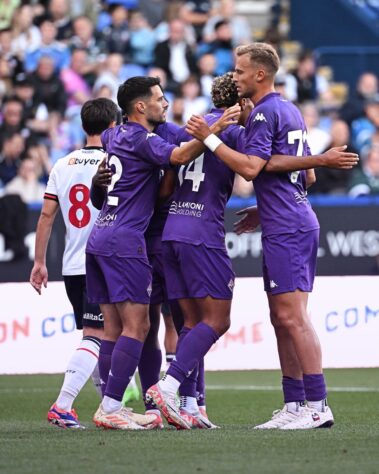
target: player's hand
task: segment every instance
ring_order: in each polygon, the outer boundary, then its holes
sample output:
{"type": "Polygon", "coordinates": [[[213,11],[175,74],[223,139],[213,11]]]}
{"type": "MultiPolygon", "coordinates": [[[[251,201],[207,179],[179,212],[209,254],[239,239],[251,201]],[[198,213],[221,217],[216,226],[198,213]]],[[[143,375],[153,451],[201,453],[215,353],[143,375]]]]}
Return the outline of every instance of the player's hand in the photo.
{"type": "Polygon", "coordinates": [[[106,158],[104,158],[99,165],[99,166],[96,173],[95,174],[92,179],[92,184],[99,187],[103,188],[107,188],[107,186],[111,183],[112,175],[112,171],[107,167],[106,162],[106,158]]]}
{"type": "Polygon", "coordinates": [[[236,212],[236,215],[243,216],[240,220],[234,223],[233,228],[237,235],[244,233],[253,232],[260,224],[257,205],[252,207],[246,208],[236,212]]]}
{"type": "Polygon", "coordinates": [[[346,151],[347,146],[346,145],[338,147],[335,147],[328,150],[321,155],[324,157],[324,167],[336,169],[351,169],[358,164],[359,160],[359,156],[355,153],[351,153],[346,151]]]}
{"type": "Polygon", "coordinates": [[[212,133],[212,132],[208,125],[203,117],[196,115],[192,115],[186,125],[186,132],[188,133],[198,140],[202,141],[208,136],[212,133]]]}
{"type": "Polygon", "coordinates": [[[234,124],[238,124],[241,112],[241,105],[237,104],[233,106],[226,109],[223,114],[210,128],[212,133],[217,134],[226,129],[230,125],[234,124]]]}
{"type": "Polygon", "coordinates": [[[37,292],[37,293],[41,295],[42,288],[42,284],[47,289],[48,273],[46,266],[44,265],[35,264],[31,272],[30,278],[30,282],[33,287],[37,292]]]}

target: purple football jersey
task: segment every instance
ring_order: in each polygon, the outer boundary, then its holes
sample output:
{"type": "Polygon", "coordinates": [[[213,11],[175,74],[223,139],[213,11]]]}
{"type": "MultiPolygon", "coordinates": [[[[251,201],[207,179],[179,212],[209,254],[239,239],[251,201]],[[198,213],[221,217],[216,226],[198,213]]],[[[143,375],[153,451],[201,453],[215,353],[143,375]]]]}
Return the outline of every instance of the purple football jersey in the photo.
{"type": "Polygon", "coordinates": [[[146,257],[146,248],[144,234],[148,225],[154,209],[159,182],[160,168],[169,166],[171,153],[176,146],[166,142],[155,133],[151,133],[138,123],[130,122],[105,131],[102,135],[103,146],[108,155],[107,164],[114,172],[111,183],[108,189],[108,195],[88,240],[86,252],[93,254],[108,256],[115,255],[123,257],[146,257]]]}
{"type": "MultiPolygon", "coordinates": [[[[163,234],[162,241],[178,241],[197,245],[203,243],[210,248],[225,248],[224,209],[232,191],[234,179],[234,173],[208,149],[204,153],[188,165],[181,167],[178,174],[178,185],[173,197],[163,234]]],[[[221,135],[221,139],[232,148],[237,149],[241,147],[240,141],[244,134],[243,126],[231,125],[221,135]]],[[[223,110],[214,109],[204,117],[209,125],[213,123],[222,116],[223,110]]],[[[191,137],[183,132],[181,141],[188,141],[191,137]]]]}
{"type": "MultiPolygon", "coordinates": [[[[299,230],[306,231],[319,228],[318,220],[307,199],[306,184],[306,171],[300,171],[285,173],[269,173],[264,170],[254,179],[254,183],[263,235],[271,235],[295,232],[299,230]]],[[[306,127],[302,115],[296,106],[284,99],[277,93],[270,93],[259,101],[251,113],[246,124],[245,154],[257,156],[268,161],[273,154],[305,156],[310,154],[306,138],[306,127]]]]}
{"type": "MultiPolygon", "coordinates": [[[[148,253],[153,253],[156,251],[160,251],[161,247],[161,242],[163,230],[167,217],[170,205],[170,201],[160,207],[155,209],[155,210],[145,234],[148,253]]],[[[180,141],[179,135],[183,128],[173,123],[167,122],[158,126],[153,131],[168,143],[179,145],[180,141]]],[[[165,170],[161,170],[163,175],[164,171],[165,170]]]]}

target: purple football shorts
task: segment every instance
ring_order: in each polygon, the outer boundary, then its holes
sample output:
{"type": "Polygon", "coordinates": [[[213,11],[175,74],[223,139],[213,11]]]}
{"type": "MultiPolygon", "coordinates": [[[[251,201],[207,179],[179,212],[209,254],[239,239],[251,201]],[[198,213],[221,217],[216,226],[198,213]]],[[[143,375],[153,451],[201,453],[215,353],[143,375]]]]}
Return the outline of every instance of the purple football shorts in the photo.
{"type": "Polygon", "coordinates": [[[316,269],[317,252],[319,241],[319,229],[310,231],[266,236],[262,238],[263,258],[263,271],[264,287],[265,291],[274,294],[293,292],[298,289],[305,292],[312,292],[316,269]]]}
{"type": "Polygon", "coordinates": [[[148,256],[150,264],[152,267],[152,291],[150,300],[150,304],[159,304],[164,302],[167,298],[166,283],[164,274],[163,261],[163,256],[162,252],[154,252],[153,254],[149,254],[148,256]]]}
{"type": "Polygon", "coordinates": [[[102,304],[129,301],[142,304],[147,304],[150,302],[152,274],[151,267],[147,259],[113,256],[109,257],[90,254],[86,253],[86,266],[87,288],[88,300],[92,303],[97,303],[102,304]]]}
{"type": "Polygon", "coordinates": [[[164,268],[168,296],[169,300],[185,298],[203,298],[207,296],[217,299],[221,299],[232,300],[235,276],[233,271],[230,259],[227,254],[226,249],[207,248],[204,244],[196,245],[173,241],[165,241],[163,244],[164,268]]]}

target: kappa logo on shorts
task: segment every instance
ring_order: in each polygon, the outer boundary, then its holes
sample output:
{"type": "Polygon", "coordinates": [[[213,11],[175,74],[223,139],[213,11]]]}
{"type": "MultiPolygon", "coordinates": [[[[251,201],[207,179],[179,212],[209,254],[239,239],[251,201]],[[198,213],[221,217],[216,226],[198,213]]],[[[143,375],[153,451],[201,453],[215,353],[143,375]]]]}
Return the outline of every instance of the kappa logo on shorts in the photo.
{"type": "Polygon", "coordinates": [[[233,292],[234,287],[235,285],[235,281],[232,279],[230,279],[229,283],[227,284],[229,285],[227,285],[231,292],[233,292]]]}
{"type": "Polygon", "coordinates": [[[275,280],[270,280],[270,288],[273,289],[278,287],[278,285],[273,281],[275,280]]]}
{"type": "Polygon", "coordinates": [[[147,288],[147,292],[149,297],[151,296],[152,292],[152,283],[150,282],[149,286],[147,288]]]}

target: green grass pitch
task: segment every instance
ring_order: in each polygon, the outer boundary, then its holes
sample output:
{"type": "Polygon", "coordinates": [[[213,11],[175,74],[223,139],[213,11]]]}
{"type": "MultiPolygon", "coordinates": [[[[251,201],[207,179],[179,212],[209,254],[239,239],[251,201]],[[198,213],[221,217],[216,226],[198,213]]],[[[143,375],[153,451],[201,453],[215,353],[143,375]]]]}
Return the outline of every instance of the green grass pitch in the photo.
{"type": "MultiPolygon", "coordinates": [[[[196,430],[179,432],[169,429],[158,432],[119,432],[96,429],[91,422],[91,417],[99,404],[94,388],[88,383],[78,399],[76,405],[80,421],[88,427],[84,431],[63,430],[49,425],[46,420],[46,412],[56,396],[62,380],[62,375],[0,376],[0,472],[5,474],[22,473],[79,473],[83,474],[140,473],[256,473],[379,474],[379,369],[357,369],[352,370],[327,370],[326,374],[329,387],[329,401],[336,419],[336,425],[331,429],[322,429],[304,432],[252,431],[252,425],[267,420],[273,409],[281,407],[280,374],[276,371],[227,372],[207,373],[207,405],[210,418],[223,428],[219,430],[202,431],[196,430]]],[[[130,404],[137,411],[142,409],[142,402],[130,404]]]]}

